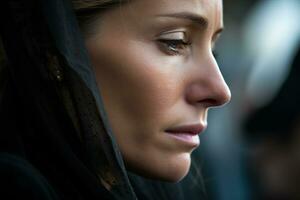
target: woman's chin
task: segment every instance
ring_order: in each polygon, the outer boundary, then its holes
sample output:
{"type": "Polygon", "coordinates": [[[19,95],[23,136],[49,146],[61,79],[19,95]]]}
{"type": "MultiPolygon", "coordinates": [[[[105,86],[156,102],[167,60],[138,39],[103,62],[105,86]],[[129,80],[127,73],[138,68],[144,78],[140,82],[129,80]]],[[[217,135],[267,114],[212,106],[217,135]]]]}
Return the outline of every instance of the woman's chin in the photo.
{"type": "Polygon", "coordinates": [[[191,160],[190,154],[186,153],[185,154],[168,159],[165,159],[159,162],[151,163],[153,162],[146,161],[148,162],[142,164],[139,168],[131,168],[130,171],[146,178],[162,181],[171,182],[177,182],[183,179],[188,173],[190,168],[191,160]]]}

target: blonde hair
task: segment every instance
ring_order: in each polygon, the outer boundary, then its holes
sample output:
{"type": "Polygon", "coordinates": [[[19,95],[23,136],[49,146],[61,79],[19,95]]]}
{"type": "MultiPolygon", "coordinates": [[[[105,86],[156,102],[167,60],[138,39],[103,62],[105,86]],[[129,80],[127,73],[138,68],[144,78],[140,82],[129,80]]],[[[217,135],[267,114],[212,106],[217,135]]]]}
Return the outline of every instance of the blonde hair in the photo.
{"type": "Polygon", "coordinates": [[[93,29],[93,25],[96,20],[98,20],[101,15],[102,14],[106,11],[114,8],[118,5],[121,5],[129,1],[127,0],[72,0],[73,9],[74,9],[79,25],[84,35],[87,35],[91,33],[93,29]]]}
{"type": "Polygon", "coordinates": [[[73,8],[76,10],[74,11],[82,10],[100,8],[106,7],[110,5],[116,4],[121,2],[121,0],[72,0],[73,8]]]}

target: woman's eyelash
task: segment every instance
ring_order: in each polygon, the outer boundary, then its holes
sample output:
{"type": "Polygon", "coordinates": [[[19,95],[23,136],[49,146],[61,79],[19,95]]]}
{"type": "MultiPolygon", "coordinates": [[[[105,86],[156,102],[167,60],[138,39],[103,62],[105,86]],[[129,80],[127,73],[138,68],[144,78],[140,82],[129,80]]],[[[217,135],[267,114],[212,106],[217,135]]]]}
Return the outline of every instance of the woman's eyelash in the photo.
{"type": "MultiPolygon", "coordinates": [[[[169,54],[173,55],[184,54],[184,51],[192,44],[189,42],[187,42],[182,39],[158,39],[159,42],[162,43],[168,52],[169,54]]],[[[212,52],[212,53],[215,59],[218,60],[219,56],[218,51],[217,53],[214,49],[212,52]]]]}
{"type": "Polygon", "coordinates": [[[167,49],[169,51],[170,51],[169,53],[177,55],[178,54],[184,53],[182,52],[185,51],[187,47],[191,45],[191,43],[187,42],[182,39],[159,39],[158,41],[164,45],[167,49]]]}

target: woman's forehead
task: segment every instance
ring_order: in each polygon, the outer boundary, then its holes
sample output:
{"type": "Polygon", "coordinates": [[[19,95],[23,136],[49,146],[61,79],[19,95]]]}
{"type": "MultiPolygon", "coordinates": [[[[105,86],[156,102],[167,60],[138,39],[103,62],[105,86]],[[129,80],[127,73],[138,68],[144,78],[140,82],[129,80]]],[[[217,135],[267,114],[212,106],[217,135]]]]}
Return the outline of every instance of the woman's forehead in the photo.
{"type": "Polygon", "coordinates": [[[128,2],[132,2],[128,4],[134,5],[134,4],[142,9],[153,10],[158,10],[171,9],[176,10],[187,9],[191,9],[195,11],[201,11],[217,9],[218,10],[222,10],[222,0],[134,0],[128,2]]]}
{"type": "Polygon", "coordinates": [[[123,17],[127,15],[140,20],[147,19],[154,17],[166,15],[173,15],[178,13],[182,13],[189,14],[196,16],[200,16],[207,19],[208,23],[218,28],[223,27],[223,21],[222,0],[134,0],[124,6],[122,13],[123,17]]]}

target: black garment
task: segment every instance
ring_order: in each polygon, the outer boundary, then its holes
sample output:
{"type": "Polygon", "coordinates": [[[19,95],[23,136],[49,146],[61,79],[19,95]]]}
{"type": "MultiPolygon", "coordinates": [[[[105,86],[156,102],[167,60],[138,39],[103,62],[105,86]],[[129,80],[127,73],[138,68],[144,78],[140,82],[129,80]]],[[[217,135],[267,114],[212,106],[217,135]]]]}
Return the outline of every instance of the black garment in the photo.
{"type": "Polygon", "coordinates": [[[1,196],[7,199],[17,199],[21,197],[28,197],[25,199],[36,200],[42,200],[40,199],[49,200],[54,200],[58,199],[55,193],[45,178],[36,170],[35,170],[33,166],[25,160],[11,154],[3,153],[0,156],[0,174],[1,180],[0,178],[1,192],[1,196]]]}
{"type": "MultiPolygon", "coordinates": [[[[182,183],[172,184],[148,181],[135,175],[131,175],[131,184],[120,153],[112,133],[97,86],[95,79],[79,29],[69,1],[65,0],[53,0],[49,1],[39,0],[5,0],[1,5],[0,9],[1,37],[6,55],[6,67],[0,71],[0,90],[0,183],[4,185],[7,180],[10,184],[1,188],[16,196],[0,198],[1,200],[22,198],[29,199],[66,200],[64,199],[81,200],[119,199],[130,200],[137,199],[137,195],[143,199],[184,199],[182,183]]],[[[199,195],[194,198],[200,199],[199,195]]]]}

